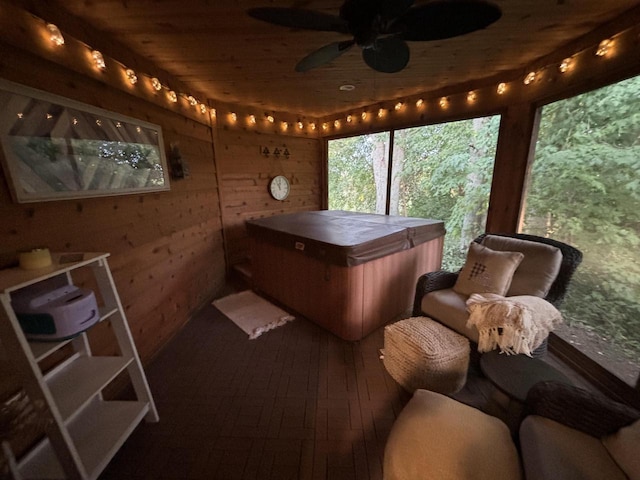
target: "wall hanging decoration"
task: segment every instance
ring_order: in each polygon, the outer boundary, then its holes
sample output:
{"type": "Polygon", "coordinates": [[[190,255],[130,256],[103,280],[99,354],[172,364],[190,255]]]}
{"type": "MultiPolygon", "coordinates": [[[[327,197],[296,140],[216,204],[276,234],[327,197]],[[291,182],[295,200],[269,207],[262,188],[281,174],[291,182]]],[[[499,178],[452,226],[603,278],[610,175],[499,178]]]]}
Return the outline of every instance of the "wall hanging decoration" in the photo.
{"type": "Polygon", "coordinates": [[[2,160],[14,200],[20,203],[87,197],[119,195],[169,190],[170,186],[161,128],[156,125],[0,79],[0,141],[4,154],[2,160]]]}

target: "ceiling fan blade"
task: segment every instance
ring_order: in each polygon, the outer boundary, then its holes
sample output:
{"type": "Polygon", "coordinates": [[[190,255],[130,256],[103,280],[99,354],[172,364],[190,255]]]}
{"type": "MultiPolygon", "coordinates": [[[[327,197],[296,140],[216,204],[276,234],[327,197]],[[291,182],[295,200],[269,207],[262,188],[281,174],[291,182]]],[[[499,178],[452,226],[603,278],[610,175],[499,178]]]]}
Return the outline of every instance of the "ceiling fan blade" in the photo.
{"type": "Polygon", "coordinates": [[[413,4],[415,0],[382,0],[380,7],[380,14],[385,18],[389,19],[398,17],[405,13],[413,4]]]}
{"type": "Polygon", "coordinates": [[[410,55],[409,48],[405,41],[398,37],[390,36],[376,40],[372,48],[367,48],[363,49],[363,58],[366,64],[376,71],[387,73],[395,73],[404,69],[408,63],[410,55]]]}
{"type": "Polygon", "coordinates": [[[347,22],[338,16],[327,14],[305,9],[296,8],[274,7],[261,7],[259,8],[252,8],[247,11],[248,15],[259,20],[278,25],[292,28],[322,31],[333,31],[348,34],[349,31],[347,22]]]}
{"type": "Polygon", "coordinates": [[[411,8],[394,23],[392,30],[401,33],[403,39],[411,41],[426,41],[444,39],[461,35],[485,28],[499,19],[502,14],[500,8],[493,4],[482,0],[440,0],[411,8]]]}
{"type": "Polygon", "coordinates": [[[328,63],[337,58],[350,49],[355,44],[355,40],[347,40],[349,41],[336,42],[326,45],[315,51],[309,54],[297,63],[294,70],[301,73],[328,63]]]}

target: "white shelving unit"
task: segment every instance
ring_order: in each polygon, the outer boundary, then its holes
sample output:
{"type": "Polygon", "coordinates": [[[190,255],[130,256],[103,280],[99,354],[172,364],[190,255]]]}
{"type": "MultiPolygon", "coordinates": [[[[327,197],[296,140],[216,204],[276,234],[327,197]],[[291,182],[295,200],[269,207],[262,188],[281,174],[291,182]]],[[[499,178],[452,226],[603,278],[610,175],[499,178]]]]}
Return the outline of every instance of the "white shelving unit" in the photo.
{"type": "Polygon", "coordinates": [[[158,422],[158,415],[107,261],[108,253],[84,253],[80,254],[52,254],[53,265],[37,270],[25,270],[18,268],[0,270],[0,341],[23,379],[23,387],[33,402],[46,407],[42,409],[47,418],[44,438],[19,460],[19,471],[24,479],[96,479],[131,433],[143,418],[150,422],[158,422]],[[18,290],[54,278],[72,285],[74,270],[90,268],[96,281],[103,305],[99,307],[102,321],[110,322],[120,350],[120,356],[93,356],[86,333],[82,333],[74,338],[57,342],[33,342],[26,339],[11,304],[11,295],[18,290]],[[105,401],[101,392],[115,377],[126,369],[137,397],[136,401],[105,401]],[[73,352],[51,370],[43,372],[38,363],[70,343],[73,352]]]}

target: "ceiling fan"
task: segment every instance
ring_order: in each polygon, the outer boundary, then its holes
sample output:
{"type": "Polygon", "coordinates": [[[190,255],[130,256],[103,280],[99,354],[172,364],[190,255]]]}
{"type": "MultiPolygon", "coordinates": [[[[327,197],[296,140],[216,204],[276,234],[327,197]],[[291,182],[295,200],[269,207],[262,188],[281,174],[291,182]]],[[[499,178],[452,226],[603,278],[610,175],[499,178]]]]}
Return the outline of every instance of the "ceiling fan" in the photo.
{"type": "Polygon", "coordinates": [[[351,35],[352,39],[330,43],[312,52],[297,63],[295,71],[304,72],[331,62],[356,45],[361,46],[364,62],[374,70],[386,73],[394,73],[402,70],[408,64],[410,53],[407,41],[428,41],[445,39],[473,32],[487,27],[501,17],[501,10],[495,5],[484,0],[436,0],[413,7],[414,0],[345,0],[338,16],[296,7],[262,7],[249,9],[247,13],[254,18],[274,24],[291,28],[335,32],[351,35]]]}

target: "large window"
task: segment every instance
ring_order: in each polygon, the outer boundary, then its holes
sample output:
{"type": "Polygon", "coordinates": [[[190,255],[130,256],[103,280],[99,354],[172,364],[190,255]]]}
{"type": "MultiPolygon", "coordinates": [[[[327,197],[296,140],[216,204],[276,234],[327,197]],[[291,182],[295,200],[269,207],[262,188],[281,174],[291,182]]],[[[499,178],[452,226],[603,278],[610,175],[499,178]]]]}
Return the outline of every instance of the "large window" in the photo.
{"type": "Polygon", "coordinates": [[[543,108],[534,161],[532,167],[521,231],[554,238],[576,246],[584,253],[583,264],[578,268],[563,307],[564,325],[556,332],[567,341],[631,385],[635,384],[639,372],[640,338],[640,76],[602,89],[548,105],[543,108]]]}
{"type": "Polygon", "coordinates": [[[454,270],[461,267],[469,244],[478,234],[484,233],[500,117],[494,116],[400,130],[347,138],[329,141],[328,154],[329,208],[347,210],[438,219],[443,220],[447,229],[443,267],[454,270]]]}

